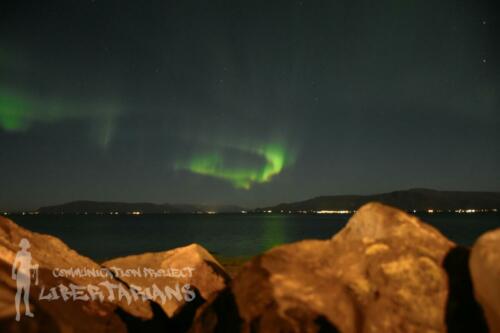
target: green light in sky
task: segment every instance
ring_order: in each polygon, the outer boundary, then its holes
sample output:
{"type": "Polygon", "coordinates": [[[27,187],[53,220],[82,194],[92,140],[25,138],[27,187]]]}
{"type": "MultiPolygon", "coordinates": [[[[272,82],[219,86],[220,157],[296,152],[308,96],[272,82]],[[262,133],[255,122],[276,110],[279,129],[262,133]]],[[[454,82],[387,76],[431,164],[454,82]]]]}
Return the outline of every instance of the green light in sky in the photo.
{"type": "Polygon", "coordinates": [[[15,93],[0,86],[0,129],[11,132],[16,132],[25,131],[31,128],[35,123],[54,123],[65,120],[83,119],[88,121],[92,125],[91,135],[102,148],[106,148],[110,142],[115,127],[116,119],[120,111],[119,107],[114,103],[78,103],[54,98],[50,99],[42,100],[21,94],[15,93]]]}
{"type": "Polygon", "coordinates": [[[27,128],[27,123],[30,116],[26,111],[31,109],[31,104],[16,96],[0,92],[0,127],[6,130],[11,131],[19,131],[27,128]]]}
{"type": "Polygon", "coordinates": [[[265,183],[270,181],[272,177],[280,173],[283,169],[291,160],[284,146],[279,144],[269,144],[256,148],[237,148],[240,150],[261,157],[264,163],[260,166],[245,167],[235,166],[233,162],[224,155],[218,152],[207,153],[196,155],[186,162],[177,163],[176,167],[180,169],[185,169],[197,174],[209,176],[228,181],[236,188],[243,189],[250,189],[254,183],[265,183]]]}

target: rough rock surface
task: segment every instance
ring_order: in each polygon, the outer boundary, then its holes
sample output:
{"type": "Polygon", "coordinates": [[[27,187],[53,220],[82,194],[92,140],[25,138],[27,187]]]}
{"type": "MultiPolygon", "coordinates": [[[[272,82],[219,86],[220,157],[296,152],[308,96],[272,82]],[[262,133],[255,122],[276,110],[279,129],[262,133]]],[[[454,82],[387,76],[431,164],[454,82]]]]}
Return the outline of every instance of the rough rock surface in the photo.
{"type": "Polygon", "coordinates": [[[433,228],[416,218],[396,209],[372,202],[362,207],[339,233],[329,240],[307,240],[277,247],[249,261],[232,281],[218,262],[203,248],[196,244],[160,253],[149,253],[110,260],[101,266],[70,249],[57,238],[27,231],[9,220],[0,217],[0,332],[186,332],[189,328],[191,333],[218,332],[284,332],[401,333],[426,332],[430,333],[487,332],[483,311],[488,321],[490,332],[500,333],[500,229],[483,235],[476,243],[472,251],[454,244],[433,228]],[[39,285],[31,285],[30,302],[35,318],[22,317],[20,322],[15,321],[14,297],[17,283],[11,277],[12,265],[22,238],[28,239],[33,262],[39,265],[39,285]],[[127,303],[127,297],[96,301],[62,300],[60,290],[58,300],[39,301],[40,290],[63,285],[96,285],[106,280],[119,285],[130,293],[138,292],[156,300],[127,303]],[[99,270],[105,266],[112,271],[122,270],[120,275],[103,277],[79,276],[54,277],[54,269],[82,268],[99,270]],[[474,294],[482,307],[477,304],[474,294]]]}
{"type": "Polygon", "coordinates": [[[484,234],[477,240],[472,249],[469,263],[475,292],[476,298],[483,308],[489,327],[491,333],[500,333],[500,228],[484,234]]]}
{"type": "Polygon", "coordinates": [[[344,229],[330,240],[320,241],[309,240],[277,247],[250,261],[236,277],[228,288],[200,309],[192,327],[192,332],[341,332],[345,333],[358,332],[446,332],[445,316],[448,288],[447,274],[442,265],[447,254],[455,245],[435,229],[416,218],[396,209],[372,202],[364,206],[352,217],[344,229]]]}
{"type": "Polygon", "coordinates": [[[61,284],[67,287],[72,283],[80,286],[97,285],[101,282],[120,283],[111,278],[84,276],[64,277],[54,276],[54,269],[86,268],[100,270],[100,265],[70,249],[60,240],[55,237],[31,232],[19,226],[10,220],[0,217],[0,331],[5,332],[126,332],[126,327],[123,321],[116,313],[118,309],[127,315],[144,320],[151,319],[153,315],[152,311],[148,303],[134,303],[128,304],[124,301],[112,300],[105,298],[103,302],[86,300],[70,300],[64,301],[61,296],[56,301],[38,300],[43,287],[45,296],[51,287],[57,287],[61,284]],[[35,316],[31,318],[24,316],[24,310],[20,322],[15,322],[14,296],[16,292],[16,282],[11,278],[12,266],[16,254],[19,250],[19,242],[24,238],[30,242],[29,252],[31,253],[33,264],[39,264],[39,282],[37,286],[32,280],[30,291],[30,307],[35,316]]]}
{"type": "Polygon", "coordinates": [[[197,292],[196,297],[201,297],[205,300],[210,298],[219,291],[225,288],[230,278],[214,257],[205,249],[196,243],[164,252],[142,254],[113,259],[102,264],[114,271],[123,271],[143,267],[141,276],[131,274],[119,278],[130,286],[138,286],[142,290],[154,285],[164,292],[166,287],[170,288],[171,294],[164,293],[165,299],[160,296],[154,299],[160,305],[169,318],[173,317],[188,302],[194,302],[190,295],[183,292],[182,287],[187,285],[190,290],[197,292]]]}
{"type": "Polygon", "coordinates": [[[351,292],[363,315],[363,332],[446,332],[444,319],[448,291],[447,284],[447,274],[441,266],[447,254],[454,244],[435,229],[416,218],[396,209],[378,204],[369,204],[362,207],[351,219],[346,227],[332,239],[332,251],[335,261],[330,267],[333,275],[340,279],[351,292]]]}

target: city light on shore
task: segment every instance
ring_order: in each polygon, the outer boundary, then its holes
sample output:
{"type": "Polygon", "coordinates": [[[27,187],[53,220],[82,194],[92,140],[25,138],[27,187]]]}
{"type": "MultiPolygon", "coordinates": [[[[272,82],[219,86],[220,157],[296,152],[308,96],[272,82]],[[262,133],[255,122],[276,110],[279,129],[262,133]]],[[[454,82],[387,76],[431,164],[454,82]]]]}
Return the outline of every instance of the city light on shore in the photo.
{"type": "Polygon", "coordinates": [[[319,210],[321,211],[316,211],[317,214],[349,214],[353,213],[353,211],[347,210],[319,210]]]}

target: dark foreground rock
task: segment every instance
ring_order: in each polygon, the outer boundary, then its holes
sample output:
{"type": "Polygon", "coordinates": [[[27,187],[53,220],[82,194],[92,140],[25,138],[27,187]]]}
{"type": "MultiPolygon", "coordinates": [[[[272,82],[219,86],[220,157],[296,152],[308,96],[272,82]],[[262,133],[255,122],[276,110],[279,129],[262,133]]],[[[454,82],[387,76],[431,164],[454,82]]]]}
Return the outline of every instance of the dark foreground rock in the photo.
{"type": "Polygon", "coordinates": [[[500,333],[500,228],[496,230],[486,233],[479,238],[473,246],[470,258],[470,266],[473,283],[476,297],[484,311],[491,333],[500,333]]]}
{"type": "MultiPolygon", "coordinates": [[[[372,203],[364,206],[354,215],[344,229],[330,240],[320,241],[304,241],[275,248],[251,260],[234,279],[229,287],[200,309],[192,327],[192,332],[384,332],[420,333],[425,332],[447,332],[447,320],[458,322],[457,328],[465,318],[449,317],[447,304],[449,293],[447,272],[443,263],[455,245],[434,228],[399,210],[379,204],[372,203]]],[[[459,293],[462,301],[475,306],[471,291],[459,293]]],[[[459,266],[466,266],[464,274],[468,274],[466,257],[459,256],[459,266]]],[[[462,313],[461,304],[454,307],[454,313],[462,313]]],[[[457,264],[451,261],[449,269],[453,270],[457,264]]],[[[475,327],[483,327],[480,319],[475,327]]]]}

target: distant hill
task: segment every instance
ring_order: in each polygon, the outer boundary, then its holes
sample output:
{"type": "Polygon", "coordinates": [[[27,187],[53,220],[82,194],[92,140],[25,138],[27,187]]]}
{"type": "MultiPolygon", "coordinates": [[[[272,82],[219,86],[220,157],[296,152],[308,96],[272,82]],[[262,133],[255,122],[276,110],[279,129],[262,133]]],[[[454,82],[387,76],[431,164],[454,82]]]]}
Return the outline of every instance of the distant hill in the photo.
{"type": "Polygon", "coordinates": [[[270,210],[274,212],[285,211],[310,211],[333,210],[355,210],[364,204],[372,201],[376,201],[408,211],[414,210],[421,211],[432,209],[439,210],[478,209],[500,209],[500,192],[477,192],[455,191],[440,191],[428,189],[411,189],[380,194],[366,195],[348,195],[322,196],[303,201],[291,203],[284,203],[274,206],[257,209],[257,211],[270,210]]]}
{"type": "MultiPolygon", "coordinates": [[[[409,189],[411,190],[396,191],[387,193],[368,195],[348,195],[322,196],[303,201],[290,203],[283,203],[273,206],[255,209],[255,212],[271,210],[275,212],[285,212],[333,210],[356,210],[365,203],[376,201],[408,211],[416,210],[423,211],[431,209],[436,210],[480,209],[500,209],[500,192],[439,191],[428,189],[409,189]]],[[[143,214],[188,213],[207,213],[211,212],[222,213],[236,213],[246,209],[238,206],[228,205],[216,205],[168,204],[109,202],[87,201],[75,201],[59,205],[42,207],[37,210],[40,214],[82,214],[86,212],[90,214],[115,212],[124,213],[139,212],[143,214]]]]}
{"type": "Polygon", "coordinates": [[[225,205],[214,205],[216,206],[181,204],[177,205],[169,204],[139,203],[109,202],[87,201],[76,201],[57,205],[41,207],[37,211],[41,214],[82,214],[87,213],[91,214],[116,212],[121,213],[126,213],[139,212],[143,214],[185,213],[210,212],[225,213],[240,212],[245,209],[237,206],[225,205]]]}

